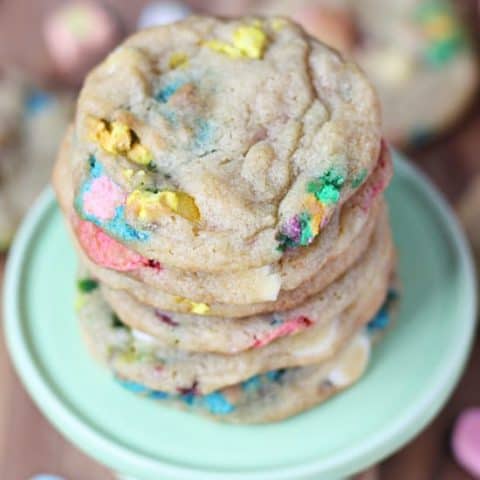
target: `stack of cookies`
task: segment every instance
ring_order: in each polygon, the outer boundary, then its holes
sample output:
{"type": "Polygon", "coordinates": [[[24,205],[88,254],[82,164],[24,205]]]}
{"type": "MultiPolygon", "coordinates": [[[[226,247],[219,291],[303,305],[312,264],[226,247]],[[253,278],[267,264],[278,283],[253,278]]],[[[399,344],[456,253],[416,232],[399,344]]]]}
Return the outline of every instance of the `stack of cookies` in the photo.
{"type": "Polygon", "coordinates": [[[88,76],[78,101],[76,118],[61,147],[54,175],[55,188],[80,260],[77,309],[82,331],[93,353],[110,368],[123,387],[150,398],[199,411],[222,421],[252,423],[278,420],[310,408],[355,382],[367,368],[371,343],[388,323],[389,288],[394,262],[394,251],[383,193],[393,173],[388,151],[381,139],[378,102],[372,87],[357,67],[283,18],[247,18],[232,20],[193,17],[181,22],[139,32],[119,47],[88,76]]]}

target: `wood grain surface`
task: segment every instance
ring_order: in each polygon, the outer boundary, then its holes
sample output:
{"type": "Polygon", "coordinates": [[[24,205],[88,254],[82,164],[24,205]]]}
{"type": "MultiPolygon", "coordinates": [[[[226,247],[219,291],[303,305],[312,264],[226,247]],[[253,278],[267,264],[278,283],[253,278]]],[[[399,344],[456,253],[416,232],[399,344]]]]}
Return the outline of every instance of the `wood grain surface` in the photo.
{"type": "MultiPolygon", "coordinates": [[[[48,472],[64,476],[69,480],[113,480],[112,476],[106,469],[87,457],[58,434],[41,415],[21,386],[6,353],[2,332],[0,328],[0,480],[25,480],[35,473],[48,472]]],[[[436,420],[419,437],[380,465],[379,474],[380,480],[466,480],[472,478],[454,463],[449,446],[449,437],[453,422],[461,410],[469,406],[480,406],[480,343],[477,341],[465,374],[451,399],[436,420]]],[[[476,174],[480,174],[480,106],[478,100],[456,129],[427,149],[411,154],[419,166],[426,171],[453,204],[457,202],[476,174]]],[[[43,16],[63,0],[0,0],[0,65],[14,63],[24,68],[42,83],[57,83],[53,69],[42,41],[41,28],[43,16]]],[[[107,0],[109,4],[122,16],[129,29],[133,28],[140,9],[147,1],[123,0],[107,0]]],[[[472,12],[471,19],[474,26],[480,25],[480,21],[475,17],[476,3],[472,0],[458,0],[462,7],[472,12]]],[[[4,259],[0,259],[0,273],[3,277],[4,259]]]]}

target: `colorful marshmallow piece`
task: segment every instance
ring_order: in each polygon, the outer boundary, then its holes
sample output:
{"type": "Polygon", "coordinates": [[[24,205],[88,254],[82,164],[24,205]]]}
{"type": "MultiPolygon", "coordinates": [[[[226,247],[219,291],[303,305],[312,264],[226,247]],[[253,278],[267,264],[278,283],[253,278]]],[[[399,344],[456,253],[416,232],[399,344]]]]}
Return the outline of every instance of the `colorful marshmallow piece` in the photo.
{"type": "Polygon", "coordinates": [[[156,26],[169,24],[183,19],[192,13],[189,7],[183,3],[178,1],[165,1],[163,2],[154,2],[144,7],[140,14],[137,24],[138,30],[156,26]]]}
{"type": "Polygon", "coordinates": [[[454,455],[458,463],[470,473],[473,477],[480,478],[480,407],[474,407],[464,410],[456,421],[451,442],[454,455]]]}
{"type": "Polygon", "coordinates": [[[61,5],[46,18],[43,27],[44,38],[49,53],[61,75],[70,83],[79,84],[83,81],[84,75],[110,51],[114,48],[123,36],[123,29],[114,13],[100,3],[91,1],[78,1],[61,5]]]}

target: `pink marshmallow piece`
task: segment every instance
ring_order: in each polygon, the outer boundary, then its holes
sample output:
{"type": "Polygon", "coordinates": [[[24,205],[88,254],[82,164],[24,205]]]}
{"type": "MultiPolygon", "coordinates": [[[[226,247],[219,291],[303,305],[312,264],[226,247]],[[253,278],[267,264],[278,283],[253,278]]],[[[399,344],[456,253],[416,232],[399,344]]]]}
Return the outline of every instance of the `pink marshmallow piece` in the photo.
{"type": "Polygon", "coordinates": [[[458,463],[464,467],[468,472],[476,478],[480,478],[480,407],[465,409],[456,421],[453,433],[452,440],[452,447],[454,455],[458,463]]]}
{"type": "Polygon", "coordinates": [[[268,344],[277,338],[292,334],[310,327],[313,323],[311,320],[304,316],[299,316],[282,324],[277,328],[273,330],[260,338],[256,338],[252,345],[252,348],[260,348],[268,344]]]}
{"type": "Polygon", "coordinates": [[[90,222],[77,219],[75,223],[78,240],[87,256],[95,263],[100,266],[123,272],[132,271],[142,267],[149,266],[149,260],[137,253],[129,249],[114,239],[105,234],[99,227],[90,222]]]}
{"type": "Polygon", "coordinates": [[[114,183],[111,179],[106,176],[100,176],[100,177],[93,179],[89,190],[83,194],[83,206],[86,213],[94,216],[101,220],[107,220],[112,219],[115,215],[115,211],[117,207],[123,205],[125,201],[125,195],[119,186],[114,183]]]}

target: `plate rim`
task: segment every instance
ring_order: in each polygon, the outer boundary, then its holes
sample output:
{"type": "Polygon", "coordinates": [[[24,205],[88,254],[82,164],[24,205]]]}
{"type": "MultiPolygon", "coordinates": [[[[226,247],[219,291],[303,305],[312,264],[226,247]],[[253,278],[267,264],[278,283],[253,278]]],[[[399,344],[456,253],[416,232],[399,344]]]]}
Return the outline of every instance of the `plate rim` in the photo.
{"type": "Polygon", "coordinates": [[[110,467],[128,474],[140,475],[144,477],[163,475],[179,479],[194,479],[204,475],[213,480],[225,479],[234,480],[288,480],[294,478],[313,478],[318,475],[348,475],[378,461],[393,453],[415,436],[436,416],[451,394],[459,379],[471,351],[476,323],[477,295],[475,270],[471,251],[462,229],[451,207],[425,174],[398,152],[394,152],[395,170],[399,171],[425,193],[430,203],[429,207],[436,210],[450,241],[454,247],[461,271],[465,278],[464,328],[459,329],[459,334],[455,337],[456,355],[448,365],[449,372],[443,371],[417,404],[411,407],[403,417],[394,419],[371,438],[343,452],[336,453],[326,460],[305,462],[252,471],[248,470],[240,472],[234,470],[192,467],[185,463],[165,461],[116,443],[111,437],[87,421],[57,395],[55,388],[35,361],[35,356],[24,334],[24,326],[21,320],[21,281],[28,264],[28,249],[44,219],[56,205],[52,189],[47,186],[22,223],[8,257],[4,279],[3,305],[5,337],[8,350],[18,375],[31,397],[42,412],[66,438],[89,455],[110,467]]]}

